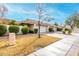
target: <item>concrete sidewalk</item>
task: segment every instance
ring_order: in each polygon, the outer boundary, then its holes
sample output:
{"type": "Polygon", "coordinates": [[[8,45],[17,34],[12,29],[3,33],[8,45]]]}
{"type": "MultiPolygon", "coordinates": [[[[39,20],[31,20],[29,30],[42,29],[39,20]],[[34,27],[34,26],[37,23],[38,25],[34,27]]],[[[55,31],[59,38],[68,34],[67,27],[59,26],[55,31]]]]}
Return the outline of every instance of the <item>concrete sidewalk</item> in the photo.
{"type": "Polygon", "coordinates": [[[34,52],[31,54],[27,56],[77,56],[79,52],[79,34],[74,35],[73,33],[73,35],[69,36],[71,35],[67,36],[66,36],[61,40],[47,46],[47,47],[40,49],[35,52],[34,52]]]}

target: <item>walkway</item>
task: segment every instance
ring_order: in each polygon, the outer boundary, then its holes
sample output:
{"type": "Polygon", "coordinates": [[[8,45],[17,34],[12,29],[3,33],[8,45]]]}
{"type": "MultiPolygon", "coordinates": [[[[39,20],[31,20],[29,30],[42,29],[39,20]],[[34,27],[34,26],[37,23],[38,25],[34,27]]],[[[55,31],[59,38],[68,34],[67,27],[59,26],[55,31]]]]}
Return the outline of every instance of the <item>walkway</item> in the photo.
{"type": "MultiPolygon", "coordinates": [[[[55,42],[55,43],[51,44],[44,48],[37,50],[36,52],[33,52],[33,53],[27,56],[77,56],[79,52],[79,34],[76,33],[73,33],[73,35],[64,35],[64,36],[61,36],[61,38],[63,38],[62,40],[55,42]]],[[[47,34],[47,35],[50,35],[53,36],[53,34],[47,34]]],[[[57,35],[59,35],[58,33],[57,35]]],[[[62,35],[62,34],[61,34],[62,35]]],[[[60,37],[60,36],[59,37],[60,37]]]]}

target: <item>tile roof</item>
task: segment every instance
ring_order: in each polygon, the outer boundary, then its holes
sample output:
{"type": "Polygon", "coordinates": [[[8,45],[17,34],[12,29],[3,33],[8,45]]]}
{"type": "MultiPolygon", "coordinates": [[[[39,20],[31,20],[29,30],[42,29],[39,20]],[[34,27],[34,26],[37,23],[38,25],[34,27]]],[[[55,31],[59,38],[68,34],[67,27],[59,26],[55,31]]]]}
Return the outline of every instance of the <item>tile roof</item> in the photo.
{"type": "MultiPolygon", "coordinates": [[[[29,20],[31,19],[23,21],[20,23],[32,24],[37,24],[38,26],[38,21],[34,20],[29,20]]],[[[41,25],[44,26],[50,26],[50,24],[41,22],[41,25]]]]}

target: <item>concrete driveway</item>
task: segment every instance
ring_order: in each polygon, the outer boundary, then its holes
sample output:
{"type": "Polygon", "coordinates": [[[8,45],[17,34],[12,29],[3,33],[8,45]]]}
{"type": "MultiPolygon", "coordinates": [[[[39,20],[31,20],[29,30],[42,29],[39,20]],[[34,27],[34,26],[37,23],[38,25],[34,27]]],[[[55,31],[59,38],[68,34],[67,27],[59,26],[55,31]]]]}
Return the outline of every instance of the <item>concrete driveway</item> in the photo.
{"type": "Polygon", "coordinates": [[[79,52],[79,34],[77,33],[72,33],[72,35],[65,35],[61,33],[50,33],[52,34],[49,33],[45,35],[52,36],[58,37],[63,39],[61,39],[61,40],[47,46],[47,47],[40,49],[35,52],[34,52],[27,56],[77,56],[79,52]]]}

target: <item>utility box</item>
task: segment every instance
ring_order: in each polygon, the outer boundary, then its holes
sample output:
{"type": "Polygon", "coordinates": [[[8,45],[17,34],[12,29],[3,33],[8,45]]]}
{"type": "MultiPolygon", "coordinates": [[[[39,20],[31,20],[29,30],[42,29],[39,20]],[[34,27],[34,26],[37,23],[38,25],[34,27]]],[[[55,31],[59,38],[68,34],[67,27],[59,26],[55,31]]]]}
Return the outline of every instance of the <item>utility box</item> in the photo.
{"type": "Polygon", "coordinates": [[[16,37],[15,33],[9,33],[9,45],[15,45],[16,43],[16,37]]]}

